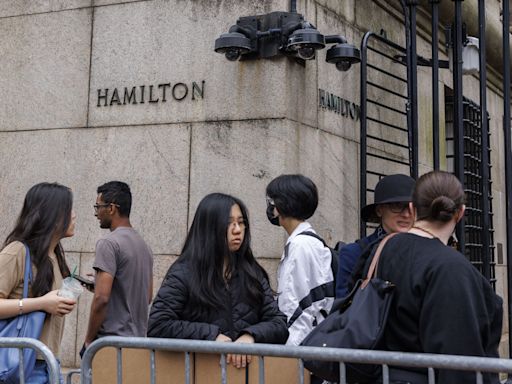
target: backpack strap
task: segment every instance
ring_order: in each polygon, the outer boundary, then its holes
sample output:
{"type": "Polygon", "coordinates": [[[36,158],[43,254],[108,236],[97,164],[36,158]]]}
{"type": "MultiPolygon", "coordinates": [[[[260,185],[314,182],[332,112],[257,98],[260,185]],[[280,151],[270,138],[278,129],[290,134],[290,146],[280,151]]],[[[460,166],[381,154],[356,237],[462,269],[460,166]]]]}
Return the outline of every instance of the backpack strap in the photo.
{"type": "Polygon", "coordinates": [[[25,266],[24,277],[23,294],[23,298],[27,298],[28,296],[28,286],[32,279],[32,272],[31,261],[30,252],[29,248],[27,244],[24,244],[26,253],[25,258],[25,266]]]}
{"type": "MultiPolygon", "coordinates": [[[[28,245],[24,243],[26,253],[25,258],[24,283],[23,281],[23,295],[22,299],[28,298],[28,293],[29,283],[32,278],[32,270],[30,252],[28,245]]],[[[25,316],[23,316],[21,310],[22,308],[20,304],[20,313],[17,317],[17,328],[18,332],[21,330],[25,316]]]]}
{"type": "Polygon", "coordinates": [[[330,250],[331,254],[331,268],[333,275],[334,286],[336,287],[336,277],[338,270],[338,250],[333,249],[328,246],[325,242],[322,237],[315,233],[310,231],[304,231],[298,234],[299,235],[305,235],[313,237],[322,242],[323,245],[330,250]]]}
{"type": "Polygon", "coordinates": [[[305,231],[301,232],[297,235],[307,235],[315,238],[322,242],[325,247],[327,247],[327,245],[323,239],[322,237],[321,237],[317,234],[311,231],[305,231]]]}

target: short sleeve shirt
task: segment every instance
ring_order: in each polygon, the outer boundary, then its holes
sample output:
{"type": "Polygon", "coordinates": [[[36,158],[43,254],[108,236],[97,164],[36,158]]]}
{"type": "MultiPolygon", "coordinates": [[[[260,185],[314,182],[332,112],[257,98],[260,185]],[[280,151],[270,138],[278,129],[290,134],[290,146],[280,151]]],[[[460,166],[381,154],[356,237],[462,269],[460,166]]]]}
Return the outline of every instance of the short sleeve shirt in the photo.
{"type": "MultiPolygon", "coordinates": [[[[23,243],[16,241],[7,245],[0,253],[0,299],[19,299],[23,297],[23,292],[25,260],[25,247],[23,243]]],[[[64,317],[55,316],[47,314],[40,339],[57,357],[59,355],[61,342],[64,328],[64,317]]],[[[62,282],[62,276],[57,261],[55,257],[50,257],[53,267],[54,279],[51,290],[58,289],[62,282]]],[[[35,278],[37,271],[33,266],[33,275],[35,278]]],[[[29,286],[29,297],[33,297],[29,286]]]]}
{"type": "Polygon", "coordinates": [[[98,241],[96,245],[96,254],[93,266],[95,270],[105,272],[111,275],[114,279],[107,309],[107,315],[98,333],[99,337],[108,335],[146,337],[147,327],[150,286],[152,282],[153,258],[151,250],[136,230],[130,227],[118,227],[98,241]]]}

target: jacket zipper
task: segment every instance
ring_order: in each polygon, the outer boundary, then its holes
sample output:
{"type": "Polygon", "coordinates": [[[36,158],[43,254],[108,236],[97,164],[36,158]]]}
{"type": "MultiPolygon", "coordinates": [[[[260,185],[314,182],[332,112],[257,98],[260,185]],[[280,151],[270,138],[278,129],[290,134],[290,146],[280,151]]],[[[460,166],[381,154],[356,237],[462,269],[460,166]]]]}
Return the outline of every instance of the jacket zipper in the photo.
{"type": "MultiPolygon", "coordinates": [[[[236,336],[235,333],[234,325],[233,320],[233,312],[232,297],[228,282],[226,280],[225,286],[226,292],[227,290],[229,305],[229,319],[230,333],[234,336],[236,336]]],[[[231,340],[234,341],[236,340],[231,340]]]]}

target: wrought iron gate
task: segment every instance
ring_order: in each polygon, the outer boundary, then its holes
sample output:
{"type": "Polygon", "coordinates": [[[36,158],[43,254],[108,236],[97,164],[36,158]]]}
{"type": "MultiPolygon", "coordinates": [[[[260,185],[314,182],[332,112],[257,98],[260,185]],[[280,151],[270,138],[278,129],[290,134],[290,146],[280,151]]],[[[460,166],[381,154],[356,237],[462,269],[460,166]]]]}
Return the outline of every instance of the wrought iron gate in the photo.
{"type": "MultiPolygon", "coordinates": [[[[368,31],[363,38],[361,48],[361,115],[360,148],[360,207],[366,206],[368,197],[373,194],[375,185],[382,177],[391,173],[401,173],[413,175],[413,161],[415,157],[412,150],[413,134],[409,122],[410,114],[408,72],[406,61],[406,48],[402,47],[383,36],[368,31]]],[[[366,236],[367,223],[360,221],[360,237],[366,236]]]]}

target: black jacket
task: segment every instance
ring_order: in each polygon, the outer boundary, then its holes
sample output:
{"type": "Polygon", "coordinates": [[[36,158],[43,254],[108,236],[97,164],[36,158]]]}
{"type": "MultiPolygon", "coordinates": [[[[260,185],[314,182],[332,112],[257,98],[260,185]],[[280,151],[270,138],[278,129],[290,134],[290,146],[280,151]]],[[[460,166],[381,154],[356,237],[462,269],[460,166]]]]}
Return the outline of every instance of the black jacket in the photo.
{"type": "Polygon", "coordinates": [[[187,263],[177,262],[171,266],[153,303],[150,313],[148,327],[148,337],[155,337],[210,340],[215,340],[220,333],[230,337],[233,341],[246,332],[254,337],[256,343],[285,343],[288,337],[288,332],[286,322],[286,316],[280,312],[267,280],[262,274],[261,282],[264,293],[263,304],[258,308],[251,305],[245,297],[245,289],[241,286],[240,281],[235,274],[230,281],[228,287],[224,290],[226,306],[204,314],[194,314],[191,308],[186,306],[189,300],[189,288],[192,283],[187,263]]]}
{"type": "MultiPolygon", "coordinates": [[[[494,292],[490,284],[462,254],[443,244],[437,239],[432,239],[404,233],[396,236],[389,240],[382,252],[378,267],[378,276],[395,284],[396,289],[384,335],[385,349],[397,351],[497,357],[502,327],[502,300],[494,292]]],[[[471,372],[440,370],[437,374],[436,383],[443,384],[475,383],[475,373],[471,372]]],[[[484,383],[499,383],[498,375],[484,374],[484,383]]]]}

